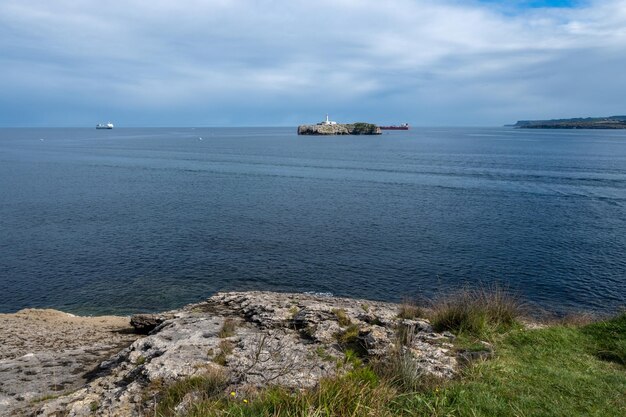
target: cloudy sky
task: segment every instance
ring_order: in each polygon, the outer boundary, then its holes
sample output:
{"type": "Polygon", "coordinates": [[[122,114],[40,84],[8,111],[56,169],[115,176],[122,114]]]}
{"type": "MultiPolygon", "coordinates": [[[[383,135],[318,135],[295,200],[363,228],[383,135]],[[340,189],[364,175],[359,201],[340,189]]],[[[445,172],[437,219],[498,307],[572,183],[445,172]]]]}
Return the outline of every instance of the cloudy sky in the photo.
{"type": "Polygon", "coordinates": [[[110,120],[121,126],[290,126],[322,119],[327,112],[338,121],[406,122],[427,126],[455,125],[478,126],[500,125],[521,119],[626,114],[626,0],[315,0],[126,0],[122,1],[34,0],[0,0],[0,126],[88,126],[110,120]]]}

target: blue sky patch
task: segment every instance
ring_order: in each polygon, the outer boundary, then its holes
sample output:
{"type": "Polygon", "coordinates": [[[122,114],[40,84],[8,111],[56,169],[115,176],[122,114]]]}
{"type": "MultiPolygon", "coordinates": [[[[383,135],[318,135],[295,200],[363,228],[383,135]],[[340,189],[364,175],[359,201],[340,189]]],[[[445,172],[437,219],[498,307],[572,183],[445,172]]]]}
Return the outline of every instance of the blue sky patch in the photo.
{"type": "Polygon", "coordinates": [[[516,6],[522,8],[540,8],[551,7],[555,8],[570,7],[574,7],[579,5],[583,2],[580,0],[480,0],[484,3],[494,3],[499,4],[505,6],[516,6]]]}

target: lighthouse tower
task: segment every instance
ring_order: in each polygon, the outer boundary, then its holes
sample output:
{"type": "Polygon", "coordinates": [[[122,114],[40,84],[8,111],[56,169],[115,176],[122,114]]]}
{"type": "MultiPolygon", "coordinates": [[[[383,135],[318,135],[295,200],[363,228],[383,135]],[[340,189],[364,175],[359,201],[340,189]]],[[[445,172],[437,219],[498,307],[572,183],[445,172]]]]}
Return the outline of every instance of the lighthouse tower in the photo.
{"type": "Polygon", "coordinates": [[[338,124],[334,121],[330,121],[329,119],[329,116],[330,115],[326,114],[326,120],[321,124],[328,125],[335,125],[338,124]]]}

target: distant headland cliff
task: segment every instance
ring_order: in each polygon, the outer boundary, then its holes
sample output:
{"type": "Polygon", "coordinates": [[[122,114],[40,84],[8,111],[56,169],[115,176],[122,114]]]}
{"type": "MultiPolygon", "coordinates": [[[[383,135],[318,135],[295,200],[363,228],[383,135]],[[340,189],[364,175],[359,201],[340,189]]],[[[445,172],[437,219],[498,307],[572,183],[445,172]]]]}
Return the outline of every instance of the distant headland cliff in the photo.
{"type": "Polygon", "coordinates": [[[378,135],[382,134],[381,128],[374,124],[361,122],[348,124],[342,124],[329,120],[328,114],[326,116],[326,120],[322,122],[312,125],[300,125],[298,128],[298,135],[378,135]]]}
{"type": "Polygon", "coordinates": [[[611,117],[581,118],[562,119],[542,120],[521,120],[512,126],[518,128],[556,129],[626,129],[626,116],[609,116],[611,117]]]}

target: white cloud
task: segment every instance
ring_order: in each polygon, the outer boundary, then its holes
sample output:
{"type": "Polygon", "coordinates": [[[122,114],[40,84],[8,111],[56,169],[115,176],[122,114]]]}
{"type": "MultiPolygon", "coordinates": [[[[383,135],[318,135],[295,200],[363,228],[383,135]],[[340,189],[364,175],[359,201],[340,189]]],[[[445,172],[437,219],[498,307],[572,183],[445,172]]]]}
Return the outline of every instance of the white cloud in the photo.
{"type": "Polygon", "coordinates": [[[293,119],[289,114],[302,114],[301,109],[327,109],[352,118],[395,117],[423,124],[498,124],[521,118],[624,112],[619,107],[626,90],[620,71],[626,66],[626,0],[597,1],[575,9],[517,9],[516,13],[505,13],[487,4],[428,0],[394,0],[252,1],[123,1],[99,2],[4,0],[0,6],[0,106],[21,105],[27,109],[34,101],[56,102],[70,110],[93,99],[94,107],[147,119],[169,117],[174,124],[177,111],[205,106],[215,113],[215,120],[231,120],[258,125],[255,109],[264,114],[264,124],[293,119]],[[267,120],[266,109],[276,112],[274,120],[267,120]],[[245,107],[251,114],[233,114],[245,107]]]}

